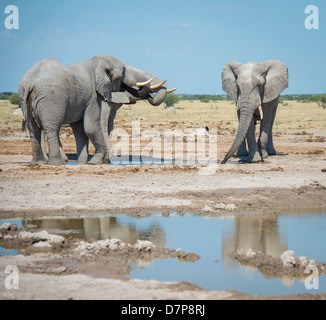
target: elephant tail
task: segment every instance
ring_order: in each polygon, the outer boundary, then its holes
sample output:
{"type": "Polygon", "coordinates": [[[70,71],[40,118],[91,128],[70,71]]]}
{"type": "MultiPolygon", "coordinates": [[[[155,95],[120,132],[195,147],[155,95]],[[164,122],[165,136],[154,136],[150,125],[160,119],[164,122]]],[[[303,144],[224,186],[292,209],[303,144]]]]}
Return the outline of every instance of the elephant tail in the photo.
{"type": "Polygon", "coordinates": [[[32,110],[31,106],[28,105],[31,104],[30,97],[31,94],[34,89],[34,87],[29,87],[27,88],[23,87],[19,87],[19,92],[20,107],[22,110],[23,115],[22,126],[22,130],[23,132],[26,131],[26,126],[27,128],[30,118],[29,120],[30,111],[32,110]]]}
{"type": "Polygon", "coordinates": [[[24,118],[22,121],[22,132],[25,132],[26,130],[27,122],[24,118]]]}

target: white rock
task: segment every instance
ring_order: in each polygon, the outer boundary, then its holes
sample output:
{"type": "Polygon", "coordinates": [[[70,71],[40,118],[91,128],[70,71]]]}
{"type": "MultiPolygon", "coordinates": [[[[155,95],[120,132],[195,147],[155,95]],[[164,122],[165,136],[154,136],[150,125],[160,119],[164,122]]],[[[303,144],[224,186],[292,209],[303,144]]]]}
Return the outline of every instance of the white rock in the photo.
{"type": "Polygon", "coordinates": [[[108,248],[109,246],[109,249],[114,251],[118,249],[119,249],[120,245],[120,240],[118,239],[111,239],[108,248]]]}
{"type": "Polygon", "coordinates": [[[56,235],[50,234],[46,231],[44,230],[40,232],[38,232],[33,234],[33,240],[36,241],[47,241],[51,243],[63,243],[64,241],[64,237],[56,235]]]}
{"type": "Polygon", "coordinates": [[[227,210],[231,211],[235,209],[236,209],[236,208],[235,204],[228,204],[225,208],[225,210],[227,210]]]}
{"type": "Polygon", "coordinates": [[[251,250],[253,249],[248,249],[248,250],[246,254],[247,257],[254,257],[256,254],[251,250]]]}
{"type": "Polygon", "coordinates": [[[290,264],[295,265],[295,255],[294,251],[290,250],[284,252],[283,253],[280,257],[281,261],[282,261],[283,265],[288,265],[290,264]]]}
{"type": "Polygon", "coordinates": [[[19,231],[18,237],[21,238],[31,238],[33,237],[33,233],[25,231],[21,231],[20,233],[19,231]]]}
{"type": "Polygon", "coordinates": [[[15,115],[19,115],[23,114],[23,113],[21,108],[17,108],[13,113],[15,115]]]}
{"type": "Polygon", "coordinates": [[[299,258],[298,256],[299,263],[304,266],[305,266],[309,263],[309,259],[308,258],[304,256],[300,256],[299,258]]]}
{"type": "Polygon", "coordinates": [[[215,205],[216,210],[217,209],[220,209],[225,210],[226,206],[224,203],[219,203],[215,205]]]}
{"type": "Polygon", "coordinates": [[[212,210],[212,208],[207,205],[205,205],[205,208],[204,206],[203,211],[207,213],[207,212],[211,212],[212,210]]]}
{"type": "Polygon", "coordinates": [[[32,246],[39,248],[52,248],[51,244],[49,242],[45,241],[41,241],[36,243],[32,246]]]}
{"type": "Polygon", "coordinates": [[[146,252],[151,251],[151,249],[155,248],[154,244],[152,242],[148,241],[137,240],[137,243],[135,244],[135,248],[139,250],[139,251],[143,251],[142,250],[146,252]]]}
{"type": "Polygon", "coordinates": [[[3,223],[0,227],[0,229],[9,230],[11,225],[10,223],[3,223]]]}
{"type": "Polygon", "coordinates": [[[49,234],[47,231],[44,230],[36,233],[33,233],[25,231],[20,232],[18,235],[19,238],[30,238],[37,242],[42,241],[47,241],[51,243],[63,243],[64,241],[64,237],[56,235],[49,234]]]}

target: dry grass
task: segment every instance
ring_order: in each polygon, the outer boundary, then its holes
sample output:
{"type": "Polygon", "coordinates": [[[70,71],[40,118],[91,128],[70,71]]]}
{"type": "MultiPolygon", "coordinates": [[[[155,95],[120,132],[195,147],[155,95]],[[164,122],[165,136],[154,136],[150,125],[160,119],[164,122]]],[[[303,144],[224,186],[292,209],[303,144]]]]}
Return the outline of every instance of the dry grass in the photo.
{"type": "MultiPolygon", "coordinates": [[[[142,128],[147,128],[152,127],[159,130],[165,128],[178,128],[182,129],[189,128],[201,128],[206,126],[217,129],[221,125],[230,129],[237,129],[238,121],[234,103],[229,101],[217,101],[205,103],[198,101],[181,101],[177,104],[175,109],[165,109],[162,105],[158,107],[153,107],[147,102],[142,101],[130,106],[125,105],[117,112],[117,126],[130,127],[132,121],[141,119],[142,128]]],[[[326,131],[326,110],[319,107],[314,103],[302,103],[294,101],[286,101],[284,105],[280,104],[278,109],[274,127],[274,131],[291,132],[306,130],[310,128],[320,129],[322,131],[326,131]],[[307,118],[312,121],[302,121],[307,118]]],[[[22,116],[13,114],[17,107],[8,101],[0,102],[0,129],[5,130],[20,130],[21,126],[22,116]]]]}
{"type": "Polygon", "coordinates": [[[17,105],[12,105],[9,101],[5,100],[1,102],[0,103],[0,129],[5,130],[14,130],[21,129],[23,117],[22,115],[15,115],[13,114],[18,107],[17,105]]]}
{"type": "MultiPolygon", "coordinates": [[[[135,105],[131,106],[131,110],[128,110],[129,106],[123,106],[119,111],[117,115],[117,119],[122,120],[121,124],[125,122],[130,122],[143,117],[142,124],[146,127],[151,126],[157,128],[166,124],[166,126],[179,127],[183,129],[186,127],[203,127],[207,126],[212,127],[222,124],[231,129],[236,129],[238,125],[238,121],[234,103],[229,101],[222,101],[205,103],[198,101],[181,101],[177,104],[175,109],[166,109],[162,106],[156,107],[152,107],[148,102],[140,102],[135,105]]],[[[302,103],[295,101],[285,101],[285,105],[279,104],[274,127],[276,131],[309,129],[310,127],[319,128],[326,131],[326,110],[319,107],[314,103],[302,103]],[[309,118],[312,121],[302,121],[309,118]]]]}

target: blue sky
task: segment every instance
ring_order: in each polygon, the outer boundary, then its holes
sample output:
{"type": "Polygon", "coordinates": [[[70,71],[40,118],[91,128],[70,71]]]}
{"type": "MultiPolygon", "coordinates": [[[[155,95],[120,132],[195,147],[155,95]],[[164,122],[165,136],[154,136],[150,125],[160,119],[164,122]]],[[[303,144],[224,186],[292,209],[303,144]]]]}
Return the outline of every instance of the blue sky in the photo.
{"type": "Polygon", "coordinates": [[[127,0],[123,1],[99,0],[45,0],[0,0],[0,91],[16,91],[21,77],[36,62],[46,57],[54,57],[69,65],[92,57],[98,54],[109,54],[115,56],[126,65],[133,65],[163,79],[168,78],[168,87],[178,87],[177,93],[202,94],[222,94],[221,72],[225,64],[230,61],[246,62],[279,59],[288,66],[290,77],[290,88],[283,93],[326,93],[326,0],[203,0],[199,1],[191,0],[127,0]],[[307,16],[304,12],[306,5],[316,5],[319,9],[320,30],[305,30],[304,21],[307,16]],[[7,15],[4,12],[6,5],[16,5],[19,10],[19,30],[7,30],[3,24],[7,15]]]}

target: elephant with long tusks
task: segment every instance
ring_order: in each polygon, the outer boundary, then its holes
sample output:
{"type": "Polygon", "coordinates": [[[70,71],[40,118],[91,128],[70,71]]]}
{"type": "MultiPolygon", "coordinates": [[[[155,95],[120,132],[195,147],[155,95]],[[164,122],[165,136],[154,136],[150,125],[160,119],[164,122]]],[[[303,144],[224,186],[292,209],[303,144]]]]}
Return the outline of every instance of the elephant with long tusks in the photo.
{"type": "Polygon", "coordinates": [[[139,69],[126,66],[113,56],[105,55],[99,55],[71,66],[66,66],[56,59],[52,58],[47,58],[37,63],[25,74],[20,83],[18,92],[25,122],[29,130],[32,148],[32,163],[45,163],[57,165],[66,164],[60,152],[59,132],[63,124],[69,124],[73,130],[75,136],[79,163],[87,163],[88,159],[88,141],[91,140],[95,147],[95,155],[88,163],[92,164],[101,164],[107,155],[108,149],[107,133],[102,130],[103,122],[110,120],[102,118],[108,116],[104,110],[108,106],[113,110],[125,103],[131,103],[146,98],[152,105],[158,105],[164,101],[166,94],[173,90],[167,90],[164,82],[139,69]],[[49,155],[47,160],[42,149],[42,129],[46,135],[49,147],[49,155]],[[155,98],[150,93],[156,93],[155,98]]]}

